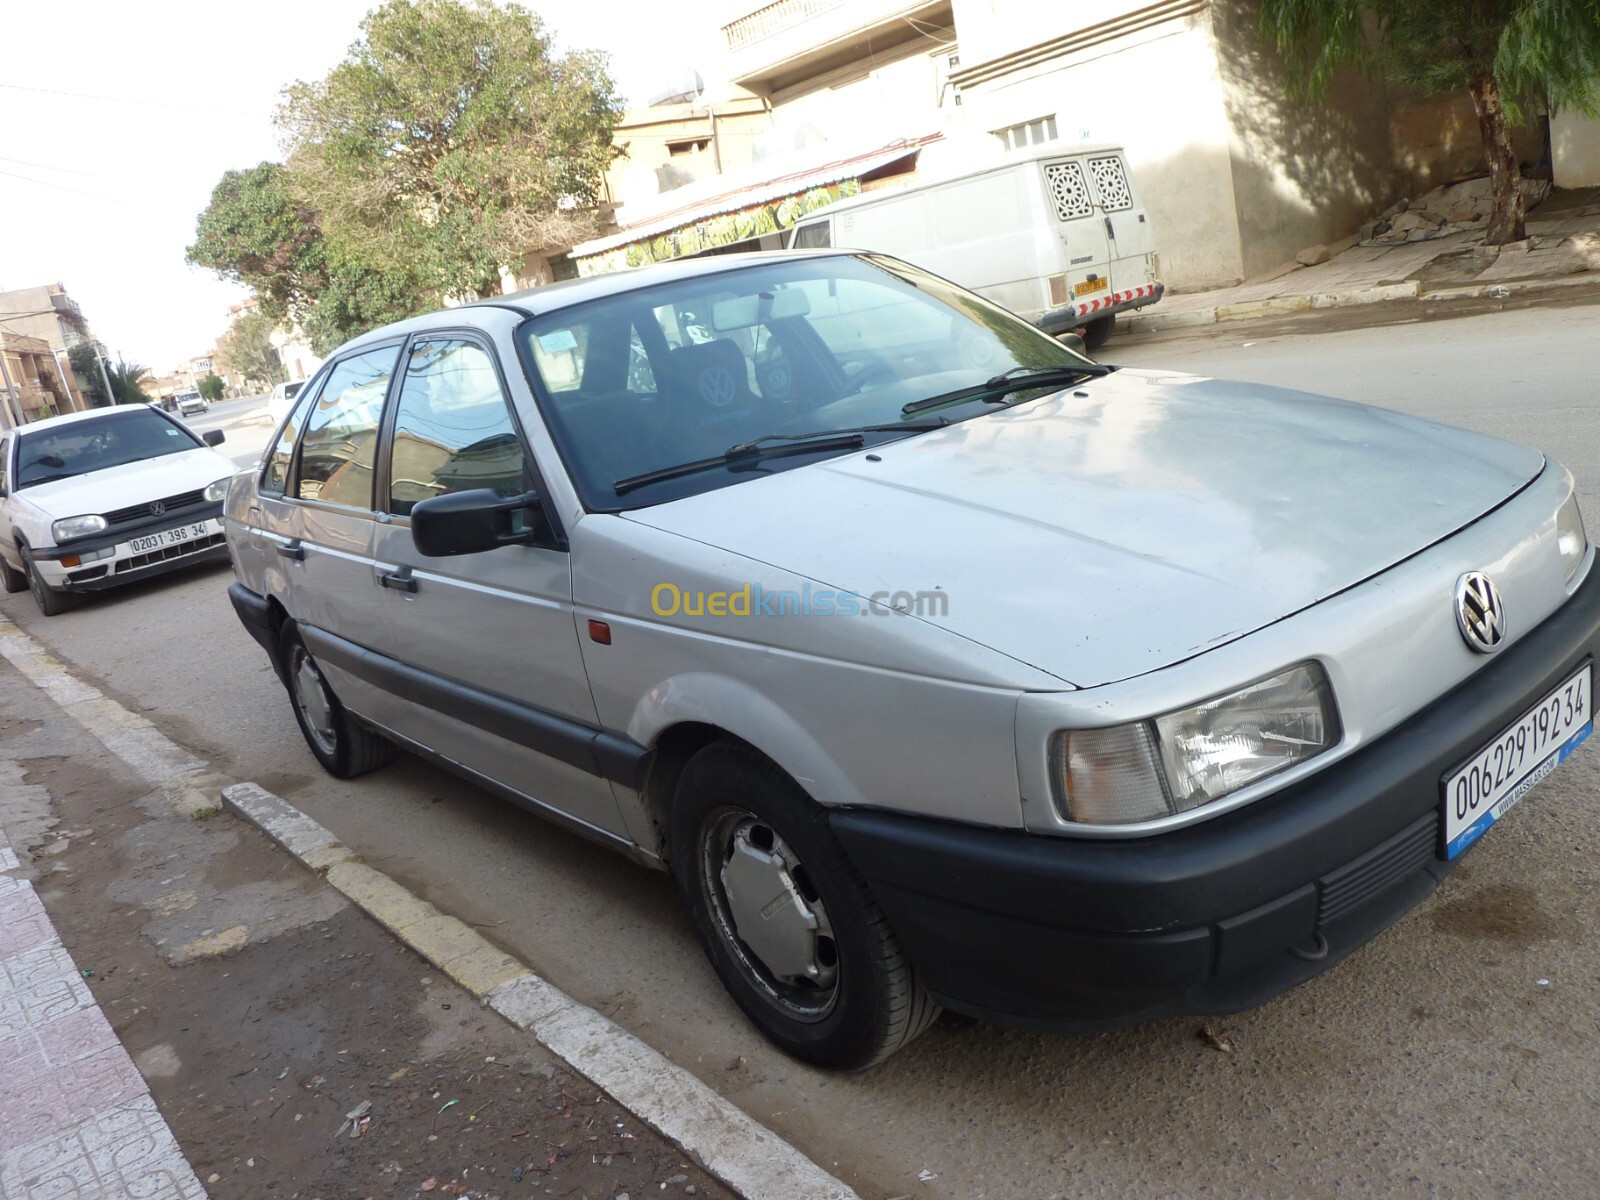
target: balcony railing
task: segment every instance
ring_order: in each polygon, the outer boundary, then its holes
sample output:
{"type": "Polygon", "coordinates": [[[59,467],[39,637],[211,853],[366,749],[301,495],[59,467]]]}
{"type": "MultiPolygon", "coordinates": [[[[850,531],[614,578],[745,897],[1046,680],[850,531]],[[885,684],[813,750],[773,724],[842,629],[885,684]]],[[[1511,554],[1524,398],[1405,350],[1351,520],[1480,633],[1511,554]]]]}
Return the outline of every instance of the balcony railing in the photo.
{"type": "Polygon", "coordinates": [[[777,33],[813,16],[842,6],[844,0],[778,0],[723,26],[723,30],[729,50],[737,50],[777,33]]]}

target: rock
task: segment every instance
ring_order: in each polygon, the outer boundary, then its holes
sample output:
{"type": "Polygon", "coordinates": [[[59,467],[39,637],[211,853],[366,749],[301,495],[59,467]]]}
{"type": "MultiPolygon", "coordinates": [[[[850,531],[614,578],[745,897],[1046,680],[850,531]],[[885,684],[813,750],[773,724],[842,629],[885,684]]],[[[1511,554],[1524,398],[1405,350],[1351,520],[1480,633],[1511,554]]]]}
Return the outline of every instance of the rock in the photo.
{"type": "Polygon", "coordinates": [[[1371,236],[1374,238],[1381,237],[1391,232],[1392,228],[1392,221],[1388,219],[1378,221],[1373,227],[1371,236]]]}
{"type": "Polygon", "coordinates": [[[1379,217],[1379,223],[1392,222],[1394,218],[1405,212],[1409,201],[1402,199],[1382,212],[1379,217]]]}
{"type": "Polygon", "coordinates": [[[1393,232],[1405,234],[1409,236],[1412,232],[1422,230],[1430,233],[1439,227],[1440,222],[1429,217],[1421,211],[1410,210],[1395,219],[1392,225],[1393,232]]]}
{"type": "Polygon", "coordinates": [[[1305,266],[1313,266],[1327,262],[1331,256],[1327,247],[1319,244],[1302,249],[1296,256],[1296,261],[1305,266]]]}
{"type": "Polygon", "coordinates": [[[1498,248],[1501,253],[1520,252],[1525,253],[1533,248],[1533,240],[1526,237],[1522,240],[1500,244],[1498,248]]]}

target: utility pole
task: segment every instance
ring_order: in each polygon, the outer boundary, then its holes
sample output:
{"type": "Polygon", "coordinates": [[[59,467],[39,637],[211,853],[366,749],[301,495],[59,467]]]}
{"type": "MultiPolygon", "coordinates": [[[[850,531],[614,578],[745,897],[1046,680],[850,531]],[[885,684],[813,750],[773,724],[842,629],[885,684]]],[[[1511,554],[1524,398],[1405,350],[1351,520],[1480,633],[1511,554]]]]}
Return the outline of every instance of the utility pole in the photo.
{"type": "Polygon", "coordinates": [[[20,398],[14,386],[6,363],[4,338],[0,336],[0,379],[3,379],[7,395],[7,409],[8,423],[14,428],[20,428],[25,422],[20,402],[20,398]]]}

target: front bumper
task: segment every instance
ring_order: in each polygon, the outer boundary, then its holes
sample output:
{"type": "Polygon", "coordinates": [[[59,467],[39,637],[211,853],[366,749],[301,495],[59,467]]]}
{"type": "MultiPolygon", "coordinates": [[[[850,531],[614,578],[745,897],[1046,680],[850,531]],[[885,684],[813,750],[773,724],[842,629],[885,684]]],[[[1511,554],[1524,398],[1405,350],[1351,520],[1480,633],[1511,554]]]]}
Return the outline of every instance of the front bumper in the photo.
{"type": "Polygon", "coordinates": [[[90,592],[116,587],[198,563],[227,561],[228,556],[218,504],[201,511],[70,542],[62,546],[39,549],[32,554],[42,579],[51,587],[70,592],[90,592]],[[148,539],[172,529],[200,526],[204,531],[186,541],[159,547],[140,545],[140,539],[148,539]],[[108,556],[82,561],[86,556],[109,549],[108,556]]]}
{"type": "Polygon", "coordinates": [[[1241,1011],[1306,980],[1353,951],[1428,896],[1454,865],[1441,857],[1440,781],[1589,656],[1600,658],[1600,571],[1593,571],[1565,606],[1451,692],[1367,747],[1266,799],[1185,829],[1142,839],[1092,841],[972,827],[859,808],[832,813],[831,827],[870,886],[926,985],[945,1006],[990,1020],[1054,1029],[1089,1029],[1162,1016],[1241,1011]]]}

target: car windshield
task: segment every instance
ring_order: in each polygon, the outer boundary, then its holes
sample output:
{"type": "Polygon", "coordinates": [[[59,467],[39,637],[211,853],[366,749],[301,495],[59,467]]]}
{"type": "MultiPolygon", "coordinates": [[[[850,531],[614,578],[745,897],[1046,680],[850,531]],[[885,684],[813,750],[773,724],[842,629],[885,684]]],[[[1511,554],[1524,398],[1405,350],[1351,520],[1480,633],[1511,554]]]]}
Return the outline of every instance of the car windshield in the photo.
{"type": "Polygon", "coordinates": [[[16,477],[17,489],[194,449],[204,444],[181,426],[147,407],[123,410],[53,428],[22,432],[19,436],[16,477]]]}
{"type": "Polygon", "coordinates": [[[773,261],[646,287],[528,319],[518,340],[548,425],[588,509],[609,512],[675,499],[981,415],[997,404],[1022,402],[1071,381],[1073,371],[1104,372],[1048,335],[988,302],[902,262],[873,255],[836,255],[773,261]],[[1034,388],[1017,382],[1044,371],[1034,388]]]}

